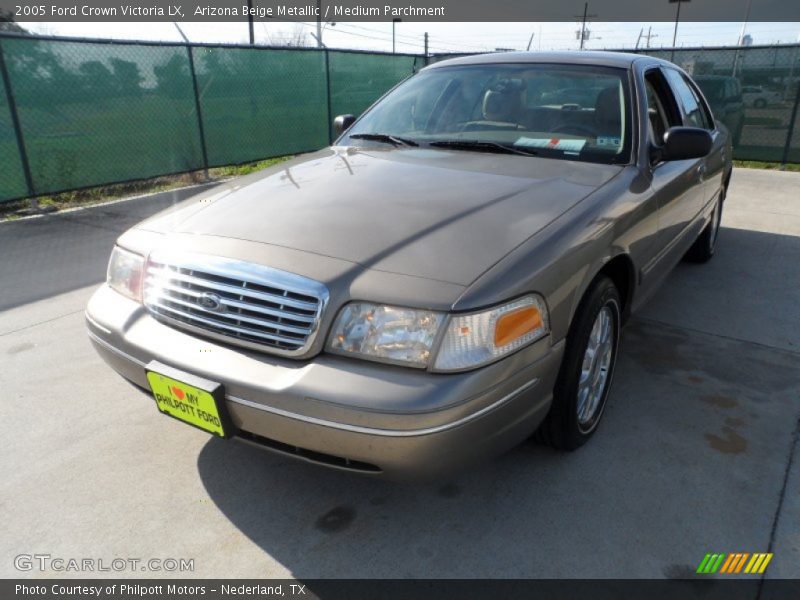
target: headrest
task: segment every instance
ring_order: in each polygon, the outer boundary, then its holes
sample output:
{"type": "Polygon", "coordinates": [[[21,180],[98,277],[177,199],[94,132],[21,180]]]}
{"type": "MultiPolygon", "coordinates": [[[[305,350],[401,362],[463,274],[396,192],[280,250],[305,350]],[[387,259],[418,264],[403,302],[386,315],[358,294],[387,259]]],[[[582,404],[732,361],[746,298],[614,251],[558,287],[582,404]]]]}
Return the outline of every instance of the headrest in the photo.
{"type": "Polygon", "coordinates": [[[598,95],[595,104],[595,121],[598,126],[607,130],[606,133],[618,132],[621,125],[620,101],[619,88],[618,84],[604,88],[598,95]]]}
{"type": "Polygon", "coordinates": [[[516,122],[519,113],[523,103],[522,97],[524,85],[521,79],[502,79],[497,82],[485,93],[483,103],[482,110],[484,119],[491,121],[512,122],[516,122]]]}

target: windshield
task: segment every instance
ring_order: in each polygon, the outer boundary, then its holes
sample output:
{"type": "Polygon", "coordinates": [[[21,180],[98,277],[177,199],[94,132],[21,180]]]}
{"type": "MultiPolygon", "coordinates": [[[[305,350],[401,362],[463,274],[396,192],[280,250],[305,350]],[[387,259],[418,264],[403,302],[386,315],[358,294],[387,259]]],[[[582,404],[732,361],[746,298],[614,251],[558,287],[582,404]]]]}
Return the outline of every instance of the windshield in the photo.
{"type": "Polygon", "coordinates": [[[625,163],[629,161],[631,143],[630,106],[626,70],[605,67],[544,64],[489,64],[438,68],[424,71],[403,83],[384,98],[348,130],[340,143],[347,144],[381,143],[379,136],[386,136],[422,145],[432,144],[458,150],[489,151],[505,148],[515,153],[565,159],[610,163],[625,163]]]}

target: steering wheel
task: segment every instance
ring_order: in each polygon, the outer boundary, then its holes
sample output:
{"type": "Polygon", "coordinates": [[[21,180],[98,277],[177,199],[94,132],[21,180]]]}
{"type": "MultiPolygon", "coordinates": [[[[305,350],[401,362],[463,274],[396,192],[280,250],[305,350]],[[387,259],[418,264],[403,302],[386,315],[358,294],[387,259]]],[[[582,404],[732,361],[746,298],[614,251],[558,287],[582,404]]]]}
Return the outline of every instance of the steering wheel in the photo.
{"type": "Polygon", "coordinates": [[[565,123],[552,128],[551,133],[563,133],[577,135],[584,135],[587,137],[596,137],[597,132],[594,129],[587,125],[571,123],[565,123]]]}

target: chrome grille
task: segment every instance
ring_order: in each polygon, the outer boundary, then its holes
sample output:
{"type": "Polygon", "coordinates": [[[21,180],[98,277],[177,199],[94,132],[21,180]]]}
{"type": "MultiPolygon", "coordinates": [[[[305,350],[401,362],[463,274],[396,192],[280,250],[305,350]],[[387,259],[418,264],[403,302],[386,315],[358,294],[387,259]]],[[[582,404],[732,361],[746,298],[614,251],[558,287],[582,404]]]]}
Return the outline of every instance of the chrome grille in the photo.
{"type": "Polygon", "coordinates": [[[152,254],[148,260],[144,290],[144,304],[156,318],[172,325],[239,345],[277,354],[298,355],[307,352],[313,341],[328,295],[325,286],[313,280],[260,265],[220,257],[184,253],[180,254],[152,254]]]}

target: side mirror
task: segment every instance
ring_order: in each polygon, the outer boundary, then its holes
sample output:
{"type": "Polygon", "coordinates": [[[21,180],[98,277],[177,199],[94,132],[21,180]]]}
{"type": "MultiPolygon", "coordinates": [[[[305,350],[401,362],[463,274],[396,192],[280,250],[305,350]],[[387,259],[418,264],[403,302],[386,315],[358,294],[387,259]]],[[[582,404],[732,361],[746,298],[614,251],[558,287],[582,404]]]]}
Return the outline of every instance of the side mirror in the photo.
{"type": "Polygon", "coordinates": [[[338,115],[340,116],[335,117],[333,124],[334,130],[337,136],[341,135],[345,131],[353,124],[355,120],[355,116],[351,114],[338,115]]]}
{"type": "Polygon", "coordinates": [[[685,160],[704,157],[710,152],[713,142],[711,135],[707,130],[700,128],[675,126],[670,128],[665,134],[663,146],[659,149],[660,153],[659,159],[665,161],[685,160]]]}

